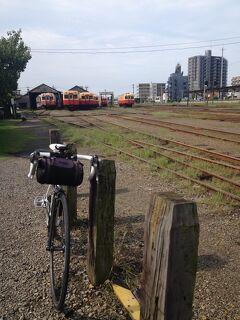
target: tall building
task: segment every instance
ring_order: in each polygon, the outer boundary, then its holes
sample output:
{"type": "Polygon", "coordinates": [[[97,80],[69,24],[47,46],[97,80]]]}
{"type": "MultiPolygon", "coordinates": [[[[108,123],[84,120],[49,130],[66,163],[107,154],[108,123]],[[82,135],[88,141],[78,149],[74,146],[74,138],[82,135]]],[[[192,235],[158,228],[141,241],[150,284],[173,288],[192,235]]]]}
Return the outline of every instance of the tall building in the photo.
{"type": "Polygon", "coordinates": [[[165,92],[165,83],[151,83],[150,92],[150,96],[153,101],[155,101],[156,97],[162,97],[165,92]]]}
{"type": "Polygon", "coordinates": [[[139,83],[137,86],[137,95],[140,100],[140,102],[144,102],[148,100],[150,96],[150,83],[139,83]]]}
{"type": "Polygon", "coordinates": [[[137,95],[140,100],[140,102],[144,102],[150,99],[154,101],[156,97],[162,97],[162,96],[165,91],[165,83],[154,83],[150,82],[152,83],[139,83],[137,86],[137,95]]]}
{"type": "Polygon", "coordinates": [[[180,101],[184,98],[188,96],[188,76],[183,76],[183,72],[181,70],[181,65],[179,64],[178,63],[175,69],[175,72],[170,75],[168,79],[167,88],[168,99],[171,101],[180,101]]]}
{"type": "Polygon", "coordinates": [[[190,91],[199,90],[203,90],[205,84],[209,88],[218,88],[223,87],[227,85],[227,79],[228,63],[226,59],[219,56],[212,56],[211,50],[206,50],[204,56],[201,55],[188,58],[188,75],[189,89],[190,91]]]}

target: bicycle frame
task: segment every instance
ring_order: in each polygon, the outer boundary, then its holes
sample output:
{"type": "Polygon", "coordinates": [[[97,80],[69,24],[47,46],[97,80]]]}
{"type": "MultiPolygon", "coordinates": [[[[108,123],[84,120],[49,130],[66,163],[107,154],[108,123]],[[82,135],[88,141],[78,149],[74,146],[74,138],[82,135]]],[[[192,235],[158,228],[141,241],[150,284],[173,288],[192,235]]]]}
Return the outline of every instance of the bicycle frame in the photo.
{"type": "Polygon", "coordinates": [[[54,195],[59,192],[64,192],[62,186],[58,185],[48,185],[47,191],[46,192],[43,196],[39,196],[35,197],[34,202],[34,206],[38,208],[38,207],[47,209],[46,210],[46,222],[48,226],[50,215],[52,210],[54,195]],[[49,202],[49,198],[50,196],[50,200],[49,202]]]}
{"type": "MultiPolygon", "coordinates": [[[[48,185],[46,193],[42,196],[35,197],[34,206],[46,209],[46,217],[48,229],[47,251],[49,251],[50,259],[50,274],[52,294],[52,299],[56,308],[60,311],[63,307],[67,291],[70,259],[70,243],[71,235],[70,237],[69,215],[65,192],[61,185],[48,185]],[[63,269],[58,270],[58,266],[62,265],[58,261],[63,258],[62,263],[63,269]]],[[[36,172],[39,158],[61,157],[76,160],[85,160],[90,161],[90,171],[89,178],[90,182],[95,176],[97,178],[98,156],[80,155],[78,154],[74,156],[69,155],[67,151],[67,146],[59,144],[53,144],[49,146],[52,151],[51,152],[39,151],[34,151],[30,156],[30,169],[28,175],[28,177],[32,179],[36,172]]]]}

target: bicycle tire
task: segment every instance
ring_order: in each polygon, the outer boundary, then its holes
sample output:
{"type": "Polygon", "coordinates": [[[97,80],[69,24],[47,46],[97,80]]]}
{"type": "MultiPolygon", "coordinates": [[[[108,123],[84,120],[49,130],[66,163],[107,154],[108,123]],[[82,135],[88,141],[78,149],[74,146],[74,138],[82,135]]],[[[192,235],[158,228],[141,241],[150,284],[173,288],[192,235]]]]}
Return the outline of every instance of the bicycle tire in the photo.
{"type": "Polygon", "coordinates": [[[50,255],[50,273],[51,289],[52,299],[55,306],[57,310],[61,310],[64,304],[67,292],[69,272],[70,256],[70,231],[68,209],[67,205],[66,196],[64,192],[60,192],[55,194],[52,208],[52,213],[50,217],[49,233],[50,255]]]}

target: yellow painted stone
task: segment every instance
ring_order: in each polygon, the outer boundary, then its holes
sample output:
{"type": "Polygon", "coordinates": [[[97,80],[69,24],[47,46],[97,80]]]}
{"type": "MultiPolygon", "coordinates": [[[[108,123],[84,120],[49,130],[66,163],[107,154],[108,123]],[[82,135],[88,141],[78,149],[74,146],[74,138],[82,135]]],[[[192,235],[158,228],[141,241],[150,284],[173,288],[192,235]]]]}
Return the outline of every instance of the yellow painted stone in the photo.
{"type": "Polygon", "coordinates": [[[133,320],[140,320],[140,305],[139,303],[130,290],[127,289],[122,287],[115,284],[112,284],[113,288],[116,295],[124,307],[126,308],[130,315],[133,320]]]}

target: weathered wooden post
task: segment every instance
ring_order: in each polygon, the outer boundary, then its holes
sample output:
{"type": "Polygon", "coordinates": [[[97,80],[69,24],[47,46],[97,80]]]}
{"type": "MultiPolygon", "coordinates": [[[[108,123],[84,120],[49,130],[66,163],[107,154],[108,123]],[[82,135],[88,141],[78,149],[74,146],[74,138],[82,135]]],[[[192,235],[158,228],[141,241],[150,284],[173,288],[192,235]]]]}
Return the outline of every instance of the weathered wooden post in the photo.
{"type": "MultiPolygon", "coordinates": [[[[77,187],[69,186],[67,186],[67,191],[66,189],[67,195],[67,201],[69,214],[70,222],[70,226],[74,226],[72,225],[76,224],[77,218],[77,187]]],[[[68,147],[68,152],[73,156],[77,154],[77,149],[75,144],[69,144],[68,147]]]]}
{"type": "Polygon", "coordinates": [[[199,225],[196,204],[193,202],[184,200],[175,194],[169,193],[161,193],[152,195],[149,211],[145,223],[143,275],[142,280],[141,320],[190,320],[192,317],[192,305],[197,267],[197,258],[199,235],[199,225]]]}
{"type": "Polygon", "coordinates": [[[49,142],[50,144],[59,143],[59,144],[62,143],[62,139],[61,137],[60,130],[56,129],[49,129],[49,142]]]}
{"type": "MultiPolygon", "coordinates": [[[[77,187],[66,186],[68,187],[64,187],[67,195],[67,201],[69,214],[70,222],[70,226],[74,225],[77,219],[77,187]]],[[[50,144],[53,143],[63,143],[61,137],[60,130],[56,129],[49,129],[49,136],[50,144]]],[[[77,150],[75,145],[73,144],[69,144],[68,147],[68,152],[73,155],[77,154],[77,150]]]]}
{"type": "Polygon", "coordinates": [[[108,278],[112,268],[113,262],[114,229],[115,194],[115,187],[116,175],[115,162],[111,160],[100,160],[98,169],[97,178],[92,180],[90,187],[89,210],[89,238],[88,243],[87,266],[87,270],[89,278],[92,284],[97,285],[105,282],[108,278]]]}

